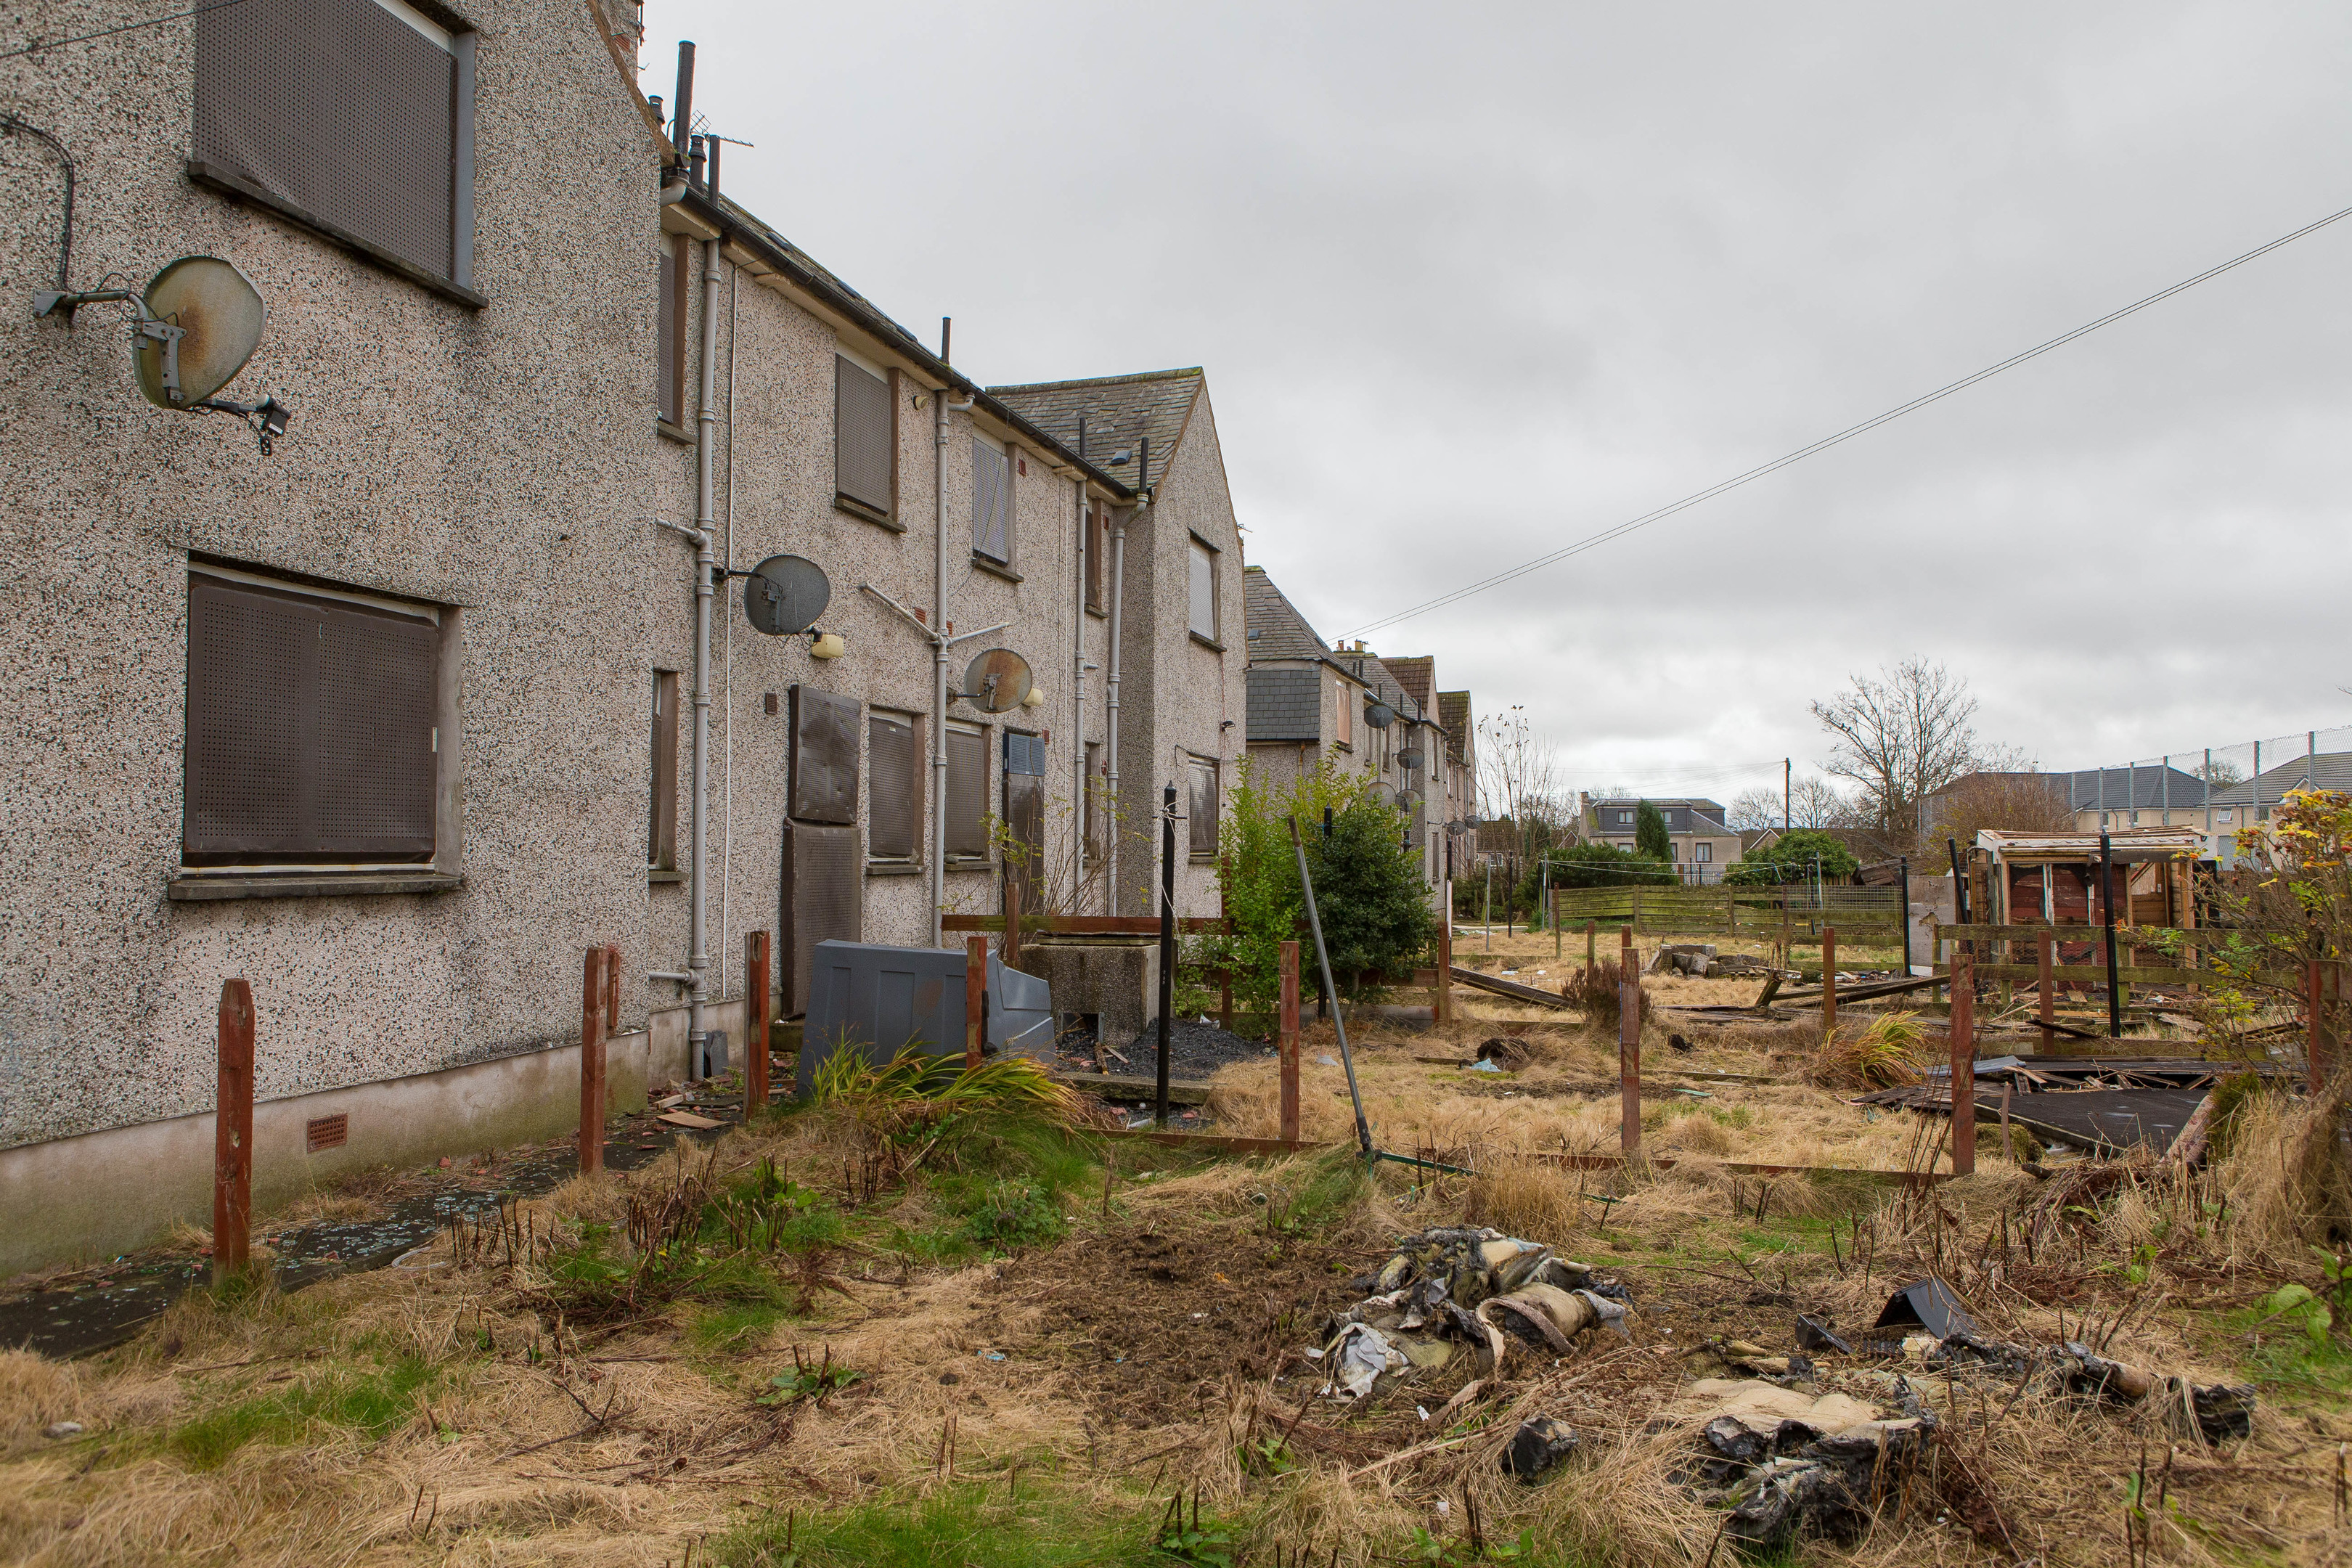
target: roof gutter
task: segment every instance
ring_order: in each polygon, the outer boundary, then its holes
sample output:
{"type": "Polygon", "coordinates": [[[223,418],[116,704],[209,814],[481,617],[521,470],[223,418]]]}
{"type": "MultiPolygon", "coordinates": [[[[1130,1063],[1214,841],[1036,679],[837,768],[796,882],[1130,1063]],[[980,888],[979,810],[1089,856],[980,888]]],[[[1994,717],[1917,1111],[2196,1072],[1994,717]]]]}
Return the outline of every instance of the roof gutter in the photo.
{"type": "Polygon", "coordinates": [[[662,202],[680,204],[791,281],[914,364],[924,377],[968,400],[1045,454],[1081,472],[1118,500],[1132,501],[1138,490],[1099,468],[929,351],[904,328],[793,250],[756,220],[749,221],[730,204],[712,199],[703,186],[678,183],[663,188],[662,202]]]}

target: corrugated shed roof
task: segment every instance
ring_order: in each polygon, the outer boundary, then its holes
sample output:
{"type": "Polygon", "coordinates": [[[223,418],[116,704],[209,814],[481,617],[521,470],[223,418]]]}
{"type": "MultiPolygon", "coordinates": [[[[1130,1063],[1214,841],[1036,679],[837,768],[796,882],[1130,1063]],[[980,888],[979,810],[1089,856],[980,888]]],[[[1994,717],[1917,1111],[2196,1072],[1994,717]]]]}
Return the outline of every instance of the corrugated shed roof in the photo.
{"type": "Polygon", "coordinates": [[[1252,668],[1246,670],[1246,734],[1249,742],[1318,742],[1321,738],[1320,700],[1322,675],[1318,668],[1252,668]]]}
{"type": "Polygon", "coordinates": [[[1204,372],[1198,366],[1118,376],[989,388],[990,394],[1074,451],[1078,447],[1081,420],[1086,426],[1086,455],[1090,464],[1133,488],[1140,481],[1141,438],[1150,437],[1152,477],[1164,474],[1183,433],[1195,401],[1204,384],[1204,372]],[[1124,463],[1113,461],[1123,450],[1128,458],[1124,463]]]}
{"type": "Polygon", "coordinates": [[[1457,763],[1465,762],[1468,756],[1473,725],[1471,694],[1468,690],[1436,693],[1439,721],[1448,738],[1449,756],[1457,763]]]}
{"type": "Polygon", "coordinates": [[[1244,569],[1244,589],[1247,656],[1252,661],[1285,659],[1328,659],[1332,651],[1260,567],[1253,565],[1244,569]]]}

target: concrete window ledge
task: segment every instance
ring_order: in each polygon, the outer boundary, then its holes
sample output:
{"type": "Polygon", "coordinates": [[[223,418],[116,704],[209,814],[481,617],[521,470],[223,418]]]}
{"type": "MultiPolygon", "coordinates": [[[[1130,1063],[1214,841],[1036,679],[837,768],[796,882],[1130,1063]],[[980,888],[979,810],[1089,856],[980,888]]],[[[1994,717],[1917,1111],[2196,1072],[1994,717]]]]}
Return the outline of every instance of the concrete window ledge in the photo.
{"type": "Polygon", "coordinates": [[[868,861],[864,868],[866,876],[898,876],[921,874],[925,868],[921,863],[900,861],[868,861]]]}
{"type": "Polygon", "coordinates": [[[649,885],[677,884],[685,882],[688,879],[686,872],[681,869],[649,869],[648,881],[649,885]]]}
{"type": "Polygon", "coordinates": [[[427,894],[453,890],[465,883],[462,876],[421,869],[415,872],[363,872],[310,875],[269,874],[177,877],[167,885],[166,897],[173,901],[398,894],[427,894]]]}
{"type": "Polygon", "coordinates": [[[1191,642],[1221,655],[1227,650],[1227,647],[1222,642],[1194,631],[1188,633],[1191,642]]]}
{"type": "Polygon", "coordinates": [[[971,555],[971,564],[974,569],[1015,584],[1025,582],[1025,576],[1007,563],[998,562],[976,552],[971,555]]]}

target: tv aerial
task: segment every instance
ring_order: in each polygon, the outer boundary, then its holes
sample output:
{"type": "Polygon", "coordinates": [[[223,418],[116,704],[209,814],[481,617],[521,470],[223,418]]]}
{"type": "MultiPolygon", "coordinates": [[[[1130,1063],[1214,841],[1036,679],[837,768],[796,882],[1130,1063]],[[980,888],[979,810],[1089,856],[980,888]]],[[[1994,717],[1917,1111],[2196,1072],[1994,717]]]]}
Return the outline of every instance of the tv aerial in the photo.
{"type": "Polygon", "coordinates": [[[956,698],[976,703],[984,712],[1002,713],[1021,706],[1031,691],[1033,681],[1029,665],[1020,655],[1007,648],[993,648],[979,654],[970,662],[956,698]]]}
{"type": "Polygon", "coordinates": [[[754,629],[768,636],[796,636],[813,631],[830,601],[830,583],[827,574],[813,562],[795,554],[779,554],[763,559],[753,570],[744,574],[743,605],[747,619],[754,629]]]}
{"type": "Polygon", "coordinates": [[[134,354],[134,375],[142,395],[158,407],[172,411],[227,413],[238,417],[257,435],[260,451],[267,456],[290,419],[290,411],[272,395],[249,404],[215,395],[242,371],[259,344],[268,312],[258,290],[234,264],[216,257],[182,257],[166,264],[142,291],[112,287],[88,291],[40,290],[33,296],[36,318],[62,313],[70,325],[78,310],[89,304],[125,305],[134,354]]]}

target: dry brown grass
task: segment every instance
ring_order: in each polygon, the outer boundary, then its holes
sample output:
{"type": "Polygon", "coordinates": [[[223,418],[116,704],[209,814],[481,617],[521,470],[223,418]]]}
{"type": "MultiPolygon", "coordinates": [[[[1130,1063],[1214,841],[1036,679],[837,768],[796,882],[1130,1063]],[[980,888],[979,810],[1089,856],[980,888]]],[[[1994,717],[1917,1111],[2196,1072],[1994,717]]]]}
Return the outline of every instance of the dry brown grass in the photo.
{"type": "Polygon", "coordinates": [[[2352,1071],[2341,1073],[2320,1093],[2302,1099],[2275,1088],[2253,1090],[2237,1108],[2228,1153],[2216,1163],[2213,1183],[2228,1200],[2232,1234],[2256,1256],[2300,1254],[2304,1247],[2352,1233],[2352,1170],[2347,1170],[2341,1135],[2347,1099],[2352,1097],[2352,1071]]]}

